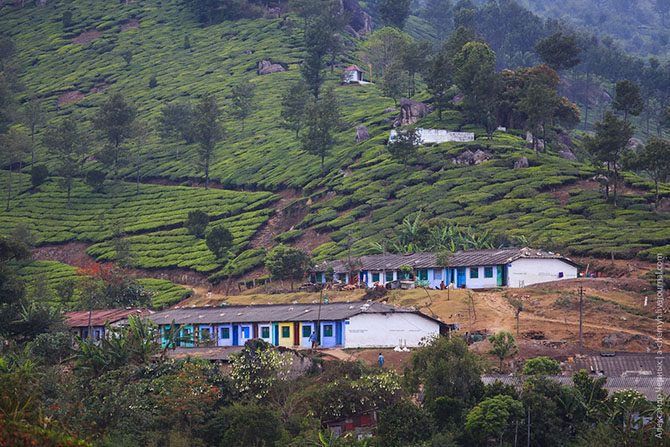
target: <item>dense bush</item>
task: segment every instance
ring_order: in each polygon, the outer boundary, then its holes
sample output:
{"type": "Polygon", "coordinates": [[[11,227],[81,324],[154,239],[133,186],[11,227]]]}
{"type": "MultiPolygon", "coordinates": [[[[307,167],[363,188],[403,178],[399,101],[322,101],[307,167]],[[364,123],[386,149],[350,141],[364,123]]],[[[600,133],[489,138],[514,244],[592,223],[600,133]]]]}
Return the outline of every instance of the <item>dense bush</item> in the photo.
{"type": "Polygon", "coordinates": [[[47,166],[43,165],[34,165],[31,170],[31,183],[34,188],[38,187],[46,181],[49,176],[49,172],[47,166]]]}

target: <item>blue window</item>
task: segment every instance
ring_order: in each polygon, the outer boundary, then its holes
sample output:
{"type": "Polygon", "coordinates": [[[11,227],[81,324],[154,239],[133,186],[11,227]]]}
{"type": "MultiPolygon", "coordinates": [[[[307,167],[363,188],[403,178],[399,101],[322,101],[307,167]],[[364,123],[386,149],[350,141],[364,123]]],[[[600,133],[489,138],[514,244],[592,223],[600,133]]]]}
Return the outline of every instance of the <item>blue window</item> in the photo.
{"type": "Polygon", "coordinates": [[[372,283],[379,282],[380,278],[380,274],[379,272],[375,272],[373,273],[372,274],[372,283]]]}
{"type": "Polygon", "coordinates": [[[302,327],[302,336],[306,338],[311,336],[312,330],[311,326],[308,326],[306,325],[302,327]]]}
{"type": "Polygon", "coordinates": [[[220,338],[223,339],[229,339],[230,337],[230,328],[228,327],[224,327],[220,328],[220,338]]]}
{"type": "Polygon", "coordinates": [[[250,328],[247,326],[243,327],[242,328],[242,337],[245,338],[250,338],[250,328]]]}
{"type": "Polygon", "coordinates": [[[263,326],[265,327],[261,327],[261,338],[266,338],[264,339],[270,338],[270,328],[267,326],[263,326]]]}
{"type": "Polygon", "coordinates": [[[484,277],[487,278],[492,278],[493,276],[493,267],[485,267],[484,270],[484,277]]]}
{"type": "Polygon", "coordinates": [[[479,268],[477,267],[471,267],[470,270],[470,278],[473,279],[477,279],[479,276],[479,268]]]}
{"type": "Polygon", "coordinates": [[[323,335],[326,337],[332,337],[333,335],[333,325],[331,324],[327,324],[323,326],[323,335]]]}
{"type": "Polygon", "coordinates": [[[387,282],[392,282],[393,280],[393,272],[391,271],[387,271],[385,275],[386,281],[387,282]]]}
{"type": "Polygon", "coordinates": [[[443,271],[440,269],[436,269],[435,271],[434,269],[433,276],[434,280],[442,280],[443,278],[443,271]]]}
{"type": "Polygon", "coordinates": [[[417,272],[417,276],[419,281],[427,281],[428,279],[428,270],[426,269],[418,269],[417,272]]]}

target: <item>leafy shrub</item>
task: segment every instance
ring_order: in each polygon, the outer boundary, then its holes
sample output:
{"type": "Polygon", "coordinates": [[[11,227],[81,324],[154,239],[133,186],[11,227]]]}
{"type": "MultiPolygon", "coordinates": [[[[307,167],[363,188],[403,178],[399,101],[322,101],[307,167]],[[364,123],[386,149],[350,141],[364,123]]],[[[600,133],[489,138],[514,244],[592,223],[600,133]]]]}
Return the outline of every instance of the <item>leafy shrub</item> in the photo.
{"type": "Polygon", "coordinates": [[[189,212],[187,218],[184,224],[185,227],[189,233],[199,238],[204,237],[207,227],[210,221],[210,216],[205,212],[201,210],[194,210],[189,212]]]}
{"type": "Polygon", "coordinates": [[[228,252],[232,245],[233,237],[230,231],[222,225],[218,225],[206,233],[205,241],[207,246],[217,259],[221,258],[228,252]]]}
{"type": "Polygon", "coordinates": [[[49,175],[48,168],[44,165],[34,165],[31,170],[31,183],[34,189],[35,188],[43,184],[47,179],[49,175]]]}
{"type": "Polygon", "coordinates": [[[106,176],[106,172],[96,169],[92,169],[86,173],[85,182],[94,192],[99,193],[103,192],[104,188],[104,184],[106,176]]]}

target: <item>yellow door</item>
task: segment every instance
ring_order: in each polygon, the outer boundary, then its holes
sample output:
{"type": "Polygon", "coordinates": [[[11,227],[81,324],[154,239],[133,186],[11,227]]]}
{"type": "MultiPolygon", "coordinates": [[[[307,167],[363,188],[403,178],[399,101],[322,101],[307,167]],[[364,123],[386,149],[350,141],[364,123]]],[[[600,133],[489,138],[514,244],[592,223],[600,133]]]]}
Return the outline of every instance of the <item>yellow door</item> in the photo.
{"type": "Polygon", "coordinates": [[[279,345],[286,347],[293,347],[293,323],[280,323],[279,326],[279,345]]]}

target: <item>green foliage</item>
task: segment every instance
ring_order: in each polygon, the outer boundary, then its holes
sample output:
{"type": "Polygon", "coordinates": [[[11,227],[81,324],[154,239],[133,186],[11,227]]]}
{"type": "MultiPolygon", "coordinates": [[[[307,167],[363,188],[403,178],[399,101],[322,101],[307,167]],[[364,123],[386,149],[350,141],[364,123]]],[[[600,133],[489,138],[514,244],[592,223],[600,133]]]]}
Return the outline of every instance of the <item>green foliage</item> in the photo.
{"type": "Polygon", "coordinates": [[[429,341],[425,346],[415,351],[412,355],[409,367],[405,374],[405,379],[409,387],[416,390],[421,383],[424,388],[425,402],[429,403],[441,397],[449,397],[467,403],[474,402],[480,397],[483,387],[480,377],[482,369],[480,359],[469,351],[464,341],[458,338],[439,337],[429,341]]]}
{"type": "Polygon", "coordinates": [[[245,119],[250,115],[256,105],[254,100],[255,88],[255,84],[248,81],[241,81],[232,86],[232,96],[230,105],[232,117],[242,122],[242,128],[244,128],[245,119]]]}
{"type": "Polygon", "coordinates": [[[296,82],[286,91],[282,97],[282,106],[281,117],[286,128],[295,132],[297,138],[306,121],[306,110],[309,99],[309,93],[303,82],[296,82]]]}
{"type": "Polygon", "coordinates": [[[232,446],[253,445],[266,446],[275,445],[284,437],[284,429],[283,424],[278,414],[267,406],[235,404],[231,406],[222,408],[208,423],[205,429],[206,434],[203,438],[211,445],[228,445],[232,446]]]}
{"type": "Polygon", "coordinates": [[[522,371],[522,374],[530,376],[539,375],[556,375],[560,374],[560,364],[556,361],[548,357],[537,357],[527,360],[524,364],[522,371]]]}
{"type": "Polygon", "coordinates": [[[426,411],[407,401],[401,401],[380,412],[378,426],[378,435],[382,445],[392,447],[398,447],[418,444],[430,438],[432,433],[431,420],[429,415],[426,411]]]}
{"type": "Polygon", "coordinates": [[[312,263],[309,255],[299,249],[286,246],[282,244],[279,244],[269,252],[265,260],[265,266],[271,274],[273,278],[281,280],[290,280],[292,290],[294,281],[302,279],[312,263]]]}
{"type": "Polygon", "coordinates": [[[499,395],[483,400],[472,409],[467,415],[465,428],[474,439],[478,439],[481,445],[489,444],[489,438],[502,442],[505,432],[513,432],[513,423],[522,419],[524,415],[524,408],[522,403],[506,395],[499,395]]]}
{"type": "Polygon", "coordinates": [[[205,181],[205,189],[209,184],[209,172],[215,145],[224,137],[224,131],[219,121],[220,112],[215,99],[212,95],[205,95],[195,108],[193,121],[194,131],[194,138],[199,144],[199,148],[198,155],[200,164],[204,171],[205,181]]]}
{"type": "Polygon", "coordinates": [[[654,181],[655,189],[655,202],[657,206],[660,198],[659,187],[659,183],[663,182],[667,183],[670,179],[670,141],[658,138],[652,138],[637,155],[633,157],[632,163],[633,167],[647,174],[654,181]]]}
{"type": "Polygon", "coordinates": [[[385,25],[395,27],[402,30],[410,14],[410,10],[411,0],[379,0],[377,7],[382,21],[385,25]]]}
{"type": "Polygon", "coordinates": [[[401,129],[397,129],[395,137],[387,145],[387,149],[393,158],[395,158],[402,162],[406,168],[408,160],[414,157],[421,142],[421,138],[420,135],[415,127],[408,127],[401,129]]]}
{"type": "Polygon", "coordinates": [[[84,180],[87,185],[91,188],[93,192],[98,193],[104,193],[104,183],[106,178],[106,174],[104,171],[97,169],[92,169],[88,171],[87,170],[84,180]]]}
{"type": "Polygon", "coordinates": [[[624,120],[628,121],[628,115],[637,116],[641,113],[644,108],[644,101],[642,97],[639,85],[629,80],[623,80],[616,83],[615,90],[615,97],[612,106],[614,109],[624,113],[624,120]]]}
{"type": "Polygon", "coordinates": [[[233,235],[227,228],[221,225],[218,225],[211,228],[207,233],[205,237],[205,241],[207,246],[217,259],[223,258],[229,251],[233,243],[233,235]]]}
{"type": "Polygon", "coordinates": [[[43,184],[49,177],[49,172],[47,166],[43,165],[34,165],[31,169],[31,183],[34,189],[43,184]]]}
{"type": "Polygon", "coordinates": [[[561,30],[538,41],[535,48],[543,62],[558,71],[565,69],[569,69],[580,63],[579,55],[581,51],[575,35],[564,34],[561,30]]]}
{"type": "Polygon", "coordinates": [[[333,136],[333,132],[340,126],[340,113],[337,100],[332,89],[328,89],[319,99],[313,99],[307,104],[305,125],[306,130],[301,139],[302,150],[307,153],[313,155],[318,155],[321,159],[321,169],[324,170],[324,166],[325,158],[329,153],[335,143],[333,136]]]}
{"type": "MultiPolygon", "coordinates": [[[[120,93],[112,93],[101,106],[93,121],[95,127],[103,136],[107,140],[107,144],[100,156],[103,163],[109,167],[116,177],[119,167],[125,160],[127,150],[123,146],[124,141],[133,135],[133,126],[137,113],[137,109],[125,100],[124,96],[120,93]]],[[[131,63],[128,57],[124,57],[127,64],[131,63]]]]}
{"type": "Polygon", "coordinates": [[[268,343],[259,339],[253,339],[246,342],[242,351],[231,356],[231,377],[238,392],[260,401],[267,396],[271,391],[276,382],[285,380],[292,361],[291,354],[287,352],[281,353],[268,343]]]}
{"type": "Polygon", "coordinates": [[[207,227],[210,221],[210,216],[205,212],[201,210],[196,210],[192,211],[189,211],[184,226],[188,232],[188,233],[200,238],[204,237],[207,227]]]}
{"type": "Polygon", "coordinates": [[[490,353],[499,358],[500,364],[500,368],[502,369],[503,360],[507,357],[513,356],[519,351],[514,337],[510,332],[502,331],[489,337],[488,340],[491,344],[491,348],[490,353]]]}

